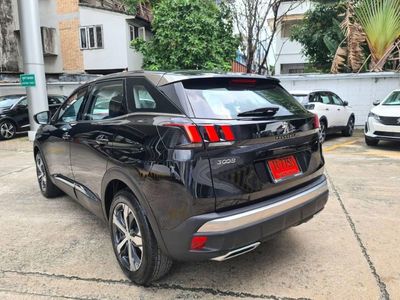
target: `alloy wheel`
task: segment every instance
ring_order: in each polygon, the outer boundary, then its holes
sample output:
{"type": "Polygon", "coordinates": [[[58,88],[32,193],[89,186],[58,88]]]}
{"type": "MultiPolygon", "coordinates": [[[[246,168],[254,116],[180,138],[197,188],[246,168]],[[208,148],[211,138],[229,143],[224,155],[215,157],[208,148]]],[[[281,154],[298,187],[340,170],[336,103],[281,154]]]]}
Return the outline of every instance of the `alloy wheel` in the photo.
{"type": "Polygon", "coordinates": [[[15,134],[15,127],[11,122],[5,121],[0,126],[0,133],[3,138],[8,139],[12,138],[15,134]]]}
{"type": "Polygon", "coordinates": [[[349,121],[349,125],[348,123],[349,128],[348,131],[350,136],[353,134],[354,130],[354,120],[351,118],[349,121]]]}
{"type": "Polygon", "coordinates": [[[113,241],[117,254],[117,256],[123,266],[131,272],[136,271],[140,268],[143,256],[143,242],[141,233],[135,213],[131,210],[127,204],[119,203],[114,209],[112,218],[112,227],[113,241]]]}
{"type": "Polygon", "coordinates": [[[45,191],[47,186],[47,180],[45,167],[42,159],[40,155],[38,154],[36,157],[37,176],[40,188],[43,191],[45,191]]]}

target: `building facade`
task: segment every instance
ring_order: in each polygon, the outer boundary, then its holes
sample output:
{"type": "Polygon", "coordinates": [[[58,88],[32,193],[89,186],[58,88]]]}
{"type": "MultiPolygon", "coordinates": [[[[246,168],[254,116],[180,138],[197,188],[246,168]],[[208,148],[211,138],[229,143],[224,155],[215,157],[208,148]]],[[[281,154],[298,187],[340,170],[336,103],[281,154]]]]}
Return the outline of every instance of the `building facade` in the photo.
{"type": "MultiPolygon", "coordinates": [[[[269,59],[269,64],[274,66],[276,75],[285,74],[289,74],[304,73],[306,69],[308,61],[303,55],[301,44],[290,40],[291,29],[296,25],[304,18],[304,14],[312,7],[311,1],[284,1],[279,8],[278,15],[281,18],[277,25],[277,29],[274,41],[272,47],[272,54],[269,59]]],[[[270,28],[273,20],[269,19],[270,28]]]]}
{"type": "MultiPolygon", "coordinates": [[[[128,9],[121,0],[39,0],[41,33],[46,74],[59,74],[68,73],[75,74],[84,73],[105,74],[130,69],[128,70],[140,69],[142,64],[142,55],[129,47],[130,41],[139,37],[146,39],[151,39],[150,23],[151,15],[142,11],[134,15],[129,13],[128,9]]],[[[2,0],[0,4],[0,19],[2,29],[0,35],[0,51],[1,56],[0,67],[0,73],[23,73],[23,66],[20,41],[17,0],[2,0]]]]}

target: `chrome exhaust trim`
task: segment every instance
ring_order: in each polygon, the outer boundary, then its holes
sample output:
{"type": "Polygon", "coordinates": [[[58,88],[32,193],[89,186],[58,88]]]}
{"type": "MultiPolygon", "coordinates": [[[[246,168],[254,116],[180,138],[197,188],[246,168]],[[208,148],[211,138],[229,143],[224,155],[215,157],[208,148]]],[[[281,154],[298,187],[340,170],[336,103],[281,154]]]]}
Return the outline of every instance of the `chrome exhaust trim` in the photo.
{"type": "Polygon", "coordinates": [[[213,258],[210,260],[219,261],[223,261],[236,257],[254,250],[255,249],[260,245],[260,242],[257,242],[234,250],[229,252],[226,254],[225,255],[213,258]]]}

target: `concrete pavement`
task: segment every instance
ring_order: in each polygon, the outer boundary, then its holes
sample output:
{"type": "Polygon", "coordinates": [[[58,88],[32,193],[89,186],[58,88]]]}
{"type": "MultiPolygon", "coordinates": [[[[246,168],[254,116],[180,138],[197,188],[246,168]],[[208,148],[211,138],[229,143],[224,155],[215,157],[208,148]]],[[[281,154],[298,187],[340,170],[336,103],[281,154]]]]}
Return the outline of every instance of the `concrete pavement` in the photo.
{"type": "Polygon", "coordinates": [[[115,260],[106,226],[68,197],[46,199],[41,196],[37,185],[30,143],[24,138],[0,143],[0,299],[7,299],[175,299],[179,298],[270,299],[400,299],[400,228],[398,224],[400,209],[400,146],[388,144],[374,148],[367,148],[360,137],[347,138],[333,137],[324,144],[331,194],[326,209],[306,224],[290,229],[246,255],[224,262],[176,263],[171,273],[166,277],[148,288],[138,287],[127,281],[115,260]]]}

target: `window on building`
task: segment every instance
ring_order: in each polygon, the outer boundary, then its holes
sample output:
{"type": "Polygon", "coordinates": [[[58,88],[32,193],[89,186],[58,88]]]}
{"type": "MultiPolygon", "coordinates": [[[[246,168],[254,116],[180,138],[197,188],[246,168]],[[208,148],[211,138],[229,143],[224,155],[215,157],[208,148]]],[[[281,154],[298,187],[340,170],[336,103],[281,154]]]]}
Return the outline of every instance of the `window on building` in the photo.
{"type": "Polygon", "coordinates": [[[87,43],[87,39],[86,28],[82,27],[81,29],[80,27],[80,41],[81,49],[87,49],[88,47],[87,43]]]}
{"type": "Polygon", "coordinates": [[[101,25],[97,25],[93,26],[89,26],[81,27],[80,30],[80,43],[81,49],[96,49],[103,48],[103,29],[101,25]]]}
{"type": "Polygon", "coordinates": [[[142,38],[140,39],[146,40],[146,32],[145,27],[138,27],[133,25],[129,25],[130,39],[130,41],[132,41],[137,38],[142,38]]]}
{"type": "Polygon", "coordinates": [[[300,20],[286,20],[282,21],[281,33],[281,37],[285,38],[289,38],[291,36],[291,32],[294,26],[299,24],[302,21],[300,20]]]}
{"type": "Polygon", "coordinates": [[[139,37],[139,27],[133,25],[129,25],[130,37],[130,41],[132,41],[137,38],[139,37]]]}
{"type": "Polygon", "coordinates": [[[305,73],[305,70],[306,64],[302,63],[294,63],[290,64],[281,64],[281,74],[294,74],[305,73]]]}

